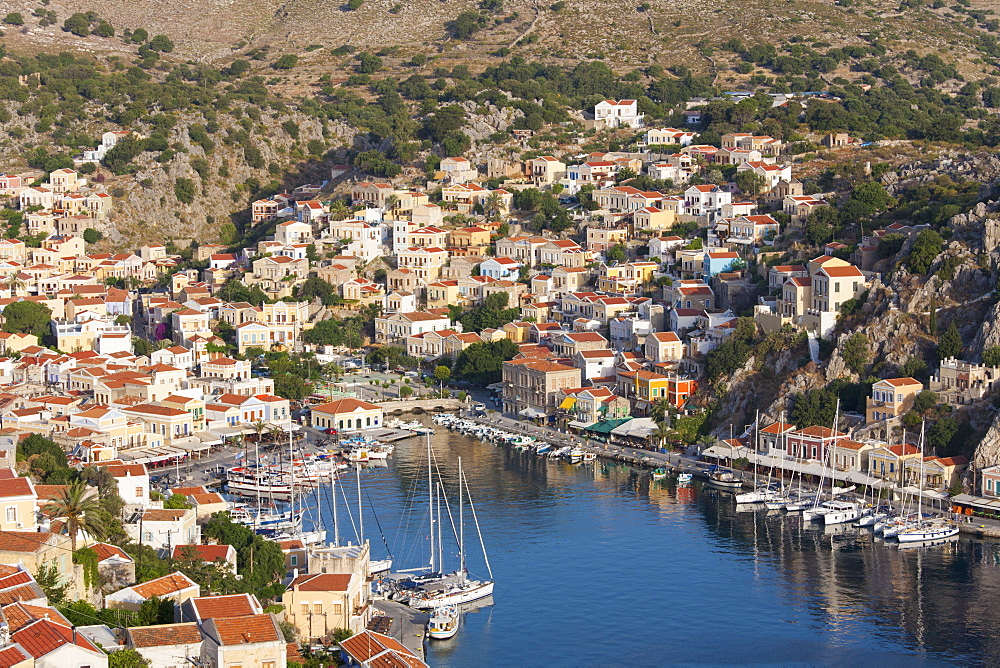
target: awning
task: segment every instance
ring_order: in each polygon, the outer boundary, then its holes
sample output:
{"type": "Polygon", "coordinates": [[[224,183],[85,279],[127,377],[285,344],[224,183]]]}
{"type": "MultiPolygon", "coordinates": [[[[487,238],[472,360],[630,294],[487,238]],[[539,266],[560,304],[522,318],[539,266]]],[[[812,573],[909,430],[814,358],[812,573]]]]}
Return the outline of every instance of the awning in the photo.
{"type": "Polygon", "coordinates": [[[586,428],[588,431],[605,434],[609,434],[617,427],[633,419],[631,418],[624,418],[626,419],[606,420],[593,424],[586,428]]]}
{"type": "Polygon", "coordinates": [[[587,422],[583,422],[574,420],[569,422],[567,426],[571,428],[584,429],[591,423],[587,422]]]}
{"type": "Polygon", "coordinates": [[[651,418],[635,418],[611,430],[611,434],[620,436],[633,438],[646,439],[657,430],[658,426],[651,418]]]}
{"type": "Polygon", "coordinates": [[[521,417],[526,417],[534,419],[535,418],[545,417],[546,413],[530,407],[523,409],[518,413],[521,417]]]}
{"type": "Polygon", "coordinates": [[[223,442],[218,435],[211,431],[203,431],[196,434],[196,437],[204,444],[208,446],[221,445],[223,442]]]}
{"type": "Polygon", "coordinates": [[[560,403],[559,408],[567,410],[572,409],[578,399],[574,396],[568,396],[560,403]]]}

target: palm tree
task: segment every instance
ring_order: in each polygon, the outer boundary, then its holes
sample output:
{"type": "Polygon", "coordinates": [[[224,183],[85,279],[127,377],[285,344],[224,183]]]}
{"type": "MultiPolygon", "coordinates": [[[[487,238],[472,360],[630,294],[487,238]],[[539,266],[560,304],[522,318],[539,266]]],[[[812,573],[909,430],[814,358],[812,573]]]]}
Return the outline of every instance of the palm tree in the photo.
{"type": "Polygon", "coordinates": [[[285,431],[280,427],[276,425],[269,425],[267,430],[273,442],[276,442],[285,435],[285,431]]]}
{"type": "Polygon", "coordinates": [[[656,440],[661,448],[666,441],[673,433],[672,429],[666,422],[660,422],[651,434],[656,440]]]}
{"type": "Polygon", "coordinates": [[[268,429],[269,425],[262,420],[263,419],[259,419],[249,425],[253,429],[256,434],[258,443],[261,439],[262,433],[268,429]]]}
{"type": "Polygon", "coordinates": [[[493,192],[483,201],[483,211],[487,222],[491,222],[499,220],[501,216],[502,206],[502,201],[499,193],[493,192]]]}
{"type": "Polygon", "coordinates": [[[653,404],[650,410],[650,416],[656,423],[668,422],[673,409],[672,403],[665,397],[663,397],[656,400],[653,404]]]}
{"type": "Polygon", "coordinates": [[[9,275],[4,284],[11,292],[12,296],[16,295],[18,290],[25,287],[27,285],[26,281],[20,278],[18,272],[14,272],[9,275]]]}
{"type": "Polygon", "coordinates": [[[349,209],[346,204],[342,199],[336,199],[331,203],[329,213],[331,219],[336,221],[345,219],[349,213],[349,209]]]}
{"type": "Polygon", "coordinates": [[[78,534],[81,530],[95,538],[103,537],[106,523],[103,509],[97,494],[92,492],[83,481],[78,481],[66,487],[61,495],[48,504],[44,510],[54,520],[63,520],[62,531],[68,533],[71,539],[71,550],[75,553],[78,534]]]}

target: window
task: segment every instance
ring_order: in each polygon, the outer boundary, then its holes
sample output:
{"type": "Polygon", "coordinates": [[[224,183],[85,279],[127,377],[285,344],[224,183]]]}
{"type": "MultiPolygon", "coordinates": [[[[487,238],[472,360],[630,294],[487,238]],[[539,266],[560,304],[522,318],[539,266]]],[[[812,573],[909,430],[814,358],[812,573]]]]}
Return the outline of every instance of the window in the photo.
{"type": "Polygon", "coordinates": [[[142,487],[136,487],[135,490],[135,497],[138,498],[143,498],[144,494],[144,491],[142,487]]]}
{"type": "Polygon", "coordinates": [[[302,603],[301,606],[301,614],[306,617],[309,613],[309,604],[307,603],[302,603]]]}
{"type": "Polygon", "coordinates": [[[17,508],[13,506],[7,508],[6,513],[6,522],[12,523],[17,521],[17,508]]]}
{"type": "Polygon", "coordinates": [[[297,566],[298,559],[296,555],[291,555],[290,558],[290,565],[294,567],[295,566],[297,566]]]}
{"type": "Polygon", "coordinates": [[[275,662],[273,661],[263,661],[261,665],[262,665],[262,668],[275,668],[275,662]]]}
{"type": "Polygon", "coordinates": [[[322,603],[314,603],[313,606],[313,610],[314,614],[322,614],[323,612],[323,607],[322,603]]]}

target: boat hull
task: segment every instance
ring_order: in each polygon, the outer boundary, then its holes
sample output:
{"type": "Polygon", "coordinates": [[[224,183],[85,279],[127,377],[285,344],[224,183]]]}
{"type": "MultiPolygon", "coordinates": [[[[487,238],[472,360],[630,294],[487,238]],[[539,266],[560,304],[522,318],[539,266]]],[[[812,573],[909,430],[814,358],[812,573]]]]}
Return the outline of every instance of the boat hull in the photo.
{"type": "Polygon", "coordinates": [[[734,490],[742,488],[742,481],[737,480],[727,481],[710,478],[706,481],[706,485],[714,488],[724,490],[734,490]]]}
{"type": "Polygon", "coordinates": [[[438,593],[433,593],[423,596],[416,595],[410,598],[409,606],[421,610],[431,609],[445,605],[458,605],[478,600],[492,595],[494,586],[493,581],[487,581],[473,587],[463,588],[458,588],[454,590],[448,590],[438,593]]]}
{"type": "Polygon", "coordinates": [[[927,543],[932,541],[948,539],[959,534],[959,528],[956,526],[945,526],[943,527],[935,527],[929,528],[904,530],[898,533],[896,537],[900,543],[927,543]]]}

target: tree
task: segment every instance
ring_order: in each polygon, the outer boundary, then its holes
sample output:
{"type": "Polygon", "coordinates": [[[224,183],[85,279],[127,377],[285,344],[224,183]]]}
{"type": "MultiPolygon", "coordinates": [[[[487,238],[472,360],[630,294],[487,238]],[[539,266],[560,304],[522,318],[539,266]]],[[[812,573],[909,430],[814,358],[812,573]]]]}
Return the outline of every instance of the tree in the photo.
{"type": "Polygon", "coordinates": [[[507,308],[509,296],[505,293],[499,292],[488,295],[481,306],[475,307],[457,319],[462,323],[465,330],[478,332],[488,328],[498,328],[509,322],[518,319],[521,310],[517,307],[507,308]]]}
{"type": "Polygon", "coordinates": [[[3,331],[14,333],[33,334],[41,341],[50,331],[50,323],[52,319],[51,311],[45,305],[29,301],[19,301],[7,305],[3,311],[4,318],[3,331]]]}
{"type": "Polygon", "coordinates": [[[288,70],[293,68],[297,65],[298,57],[294,54],[285,54],[280,57],[272,64],[272,68],[278,70],[288,70]]]}
{"type": "Polygon", "coordinates": [[[449,23],[449,30],[453,37],[464,40],[468,38],[485,26],[486,22],[486,18],[478,12],[472,11],[466,11],[459,14],[454,21],[449,23]]]}
{"type": "Polygon", "coordinates": [[[927,442],[932,448],[939,449],[947,449],[959,429],[958,423],[952,416],[945,416],[939,420],[927,430],[927,442]]]}
{"type": "Polygon", "coordinates": [[[24,25],[24,19],[21,13],[15,12],[10,12],[5,16],[4,21],[5,24],[19,26],[24,25]]]}
{"type": "Polygon", "coordinates": [[[936,405],[938,402],[938,396],[935,392],[928,390],[923,390],[915,397],[913,409],[918,412],[921,413],[925,412],[936,405]]]}
{"type": "Polygon", "coordinates": [[[507,339],[493,342],[476,343],[461,351],[457,357],[453,370],[453,375],[457,378],[470,381],[483,386],[502,380],[502,363],[513,358],[518,352],[517,345],[507,339]]]}
{"type": "Polygon", "coordinates": [[[410,397],[414,392],[412,388],[407,385],[403,385],[399,390],[399,397],[402,399],[406,399],[410,397]]]}
{"type": "Polygon", "coordinates": [[[272,599],[281,595],[285,588],[279,583],[285,572],[284,557],[278,544],[256,534],[249,528],[232,521],[227,513],[216,513],[203,527],[202,534],[220,544],[232,545],[237,550],[237,569],[242,578],[243,585],[239,589],[248,592],[255,592],[261,599],[272,599]]]}
{"type": "Polygon", "coordinates": [[[115,29],[108,21],[100,21],[98,25],[94,30],[94,34],[100,37],[107,38],[113,37],[115,34],[115,29]]]}
{"type": "Polygon", "coordinates": [[[294,401],[299,401],[310,395],[314,389],[308,382],[298,375],[291,373],[280,373],[273,376],[275,394],[284,398],[294,401]]]}
{"type": "Polygon", "coordinates": [[[959,358],[961,354],[962,342],[961,336],[953,319],[948,327],[940,337],[937,349],[937,356],[939,361],[951,358],[959,358]]]}
{"type": "Polygon", "coordinates": [[[349,11],[355,11],[361,7],[363,3],[363,0],[348,0],[346,7],[349,11]]]}
{"type": "Polygon", "coordinates": [[[606,250],[606,259],[610,262],[623,262],[626,258],[626,248],[624,244],[617,244],[606,250]]]}
{"type": "Polygon", "coordinates": [[[766,184],[766,179],[749,169],[741,172],[737,172],[736,179],[736,183],[740,191],[755,199],[766,184]]]}
{"type": "Polygon", "coordinates": [[[150,660],[145,658],[137,651],[133,649],[121,649],[121,650],[110,652],[108,656],[108,668],[145,668],[151,664],[150,660]]]}
{"type": "Polygon", "coordinates": [[[1000,367],[1000,346],[994,346],[983,351],[982,356],[982,361],[984,365],[992,367],[1000,367]]]}
{"type": "Polygon", "coordinates": [[[842,350],[842,356],[847,367],[860,377],[869,363],[871,355],[870,342],[867,336],[863,333],[857,332],[848,337],[845,341],[842,350]]]}
{"type": "Polygon", "coordinates": [[[366,74],[370,74],[376,72],[382,68],[383,62],[381,58],[367,51],[360,53],[358,59],[359,63],[357,69],[359,73],[366,74]]]}
{"type": "Polygon", "coordinates": [[[851,194],[850,199],[861,204],[865,212],[870,216],[880,211],[890,208],[895,204],[895,200],[888,194],[885,188],[881,183],[875,182],[866,182],[854,188],[851,194]]]}
{"type": "Polygon", "coordinates": [[[92,228],[85,228],[83,235],[85,242],[91,244],[96,243],[103,238],[103,234],[97,230],[92,228]]]}
{"type": "Polygon", "coordinates": [[[193,180],[185,177],[179,177],[175,180],[174,187],[175,195],[178,201],[187,204],[193,203],[196,192],[196,187],[193,180]]]}
{"type": "Polygon", "coordinates": [[[932,230],[923,230],[918,234],[913,243],[906,261],[910,273],[921,274],[927,273],[936,257],[942,252],[944,243],[941,235],[932,230]]]}
{"type": "Polygon", "coordinates": [[[439,383],[443,384],[448,382],[451,376],[451,370],[448,366],[440,365],[434,368],[433,374],[435,378],[439,383]]]}
{"type": "Polygon", "coordinates": [[[165,53],[170,52],[175,48],[173,43],[167,36],[160,34],[162,35],[157,35],[152,38],[149,43],[149,48],[155,51],[163,52],[165,53]]]}
{"type": "Polygon", "coordinates": [[[90,21],[85,14],[78,12],[73,14],[68,18],[64,22],[62,29],[75,35],[85,37],[90,35],[90,21]]]}
{"type": "Polygon", "coordinates": [[[35,580],[46,596],[50,605],[59,605],[65,598],[70,582],[63,582],[56,563],[50,561],[39,564],[35,576],[35,580]]]}
{"type": "Polygon", "coordinates": [[[165,500],[163,505],[164,509],[172,509],[179,510],[188,509],[192,507],[190,503],[187,501],[186,497],[180,494],[173,494],[165,500]]]}
{"type": "Polygon", "coordinates": [[[105,521],[104,513],[97,495],[82,481],[77,481],[70,485],[56,498],[43,509],[52,519],[63,520],[63,530],[68,533],[71,539],[71,551],[76,552],[77,537],[79,532],[83,531],[92,537],[99,538],[104,535],[105,521]]]}

